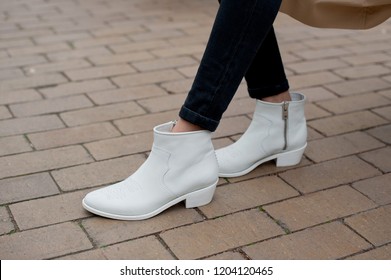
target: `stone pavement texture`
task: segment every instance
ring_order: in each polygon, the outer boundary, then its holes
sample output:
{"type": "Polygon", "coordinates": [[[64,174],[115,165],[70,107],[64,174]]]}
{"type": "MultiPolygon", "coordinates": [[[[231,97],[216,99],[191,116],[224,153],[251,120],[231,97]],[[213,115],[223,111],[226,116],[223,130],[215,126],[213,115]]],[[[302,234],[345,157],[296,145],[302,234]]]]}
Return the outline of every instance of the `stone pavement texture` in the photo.
{"type": "MultiPolygon", "coordinates": [[[[276,168],[273,163],[267,163],[245,176],[231,179],[221,178],[213,202],[205,207],[186,209],[180,204],[154,218],[143,221],[116,221],[97,217],[83,210],[80,199],[93,189],[124,179],[146,159],[152,143],[151,127],[175,118],[191,84],[203,53],[218,5],[216,0],[2,0],[0,4],[0,259],[391,259],[391,20],[367,31],[320,29],[308,27],[282,14],[278,16],[275,26],[292,90],[307,94],[306,115],[308,120],[309,144],[301,164],[290,168],[276,168]]],[[[247,95],[244,82],[214,136],[215,147],[222,147],[238,139],[250,122],[255,103],[247,95]]]]}

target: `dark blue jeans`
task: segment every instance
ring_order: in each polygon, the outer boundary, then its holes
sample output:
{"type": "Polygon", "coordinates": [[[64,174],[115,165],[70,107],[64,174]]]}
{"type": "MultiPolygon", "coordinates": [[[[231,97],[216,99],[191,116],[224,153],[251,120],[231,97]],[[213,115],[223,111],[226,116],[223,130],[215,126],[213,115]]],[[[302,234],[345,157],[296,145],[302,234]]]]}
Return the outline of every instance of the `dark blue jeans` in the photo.
{"type": "Polygon", "coordinates": [[[181,118],[211,131],[215,131],[223,114],[227,108],[244,76],[248,86],[249,95],[253,98],[259,99],[281,93],[289,89],[289,85],[285,73],[273,27],[273,23],[280,7],[281,0],[222,0],[217,14],[207,46],[191,89],[179,113],[181,118]]]}

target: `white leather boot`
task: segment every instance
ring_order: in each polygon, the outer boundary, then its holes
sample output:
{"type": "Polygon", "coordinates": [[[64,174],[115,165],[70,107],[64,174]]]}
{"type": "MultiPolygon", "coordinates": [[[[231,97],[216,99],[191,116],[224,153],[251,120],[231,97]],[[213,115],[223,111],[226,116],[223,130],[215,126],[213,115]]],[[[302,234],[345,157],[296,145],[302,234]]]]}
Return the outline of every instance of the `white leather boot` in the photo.
{"type": "Polygon", "coordinates": [[[307,130],[304,110],[305,96],[297,93],[291,93],[292,101],[280,103],[273,103],[257,100],[256,107],[251,124],[238,141],[226,147],[216,151],[219,167],[219,177],[235,177],[245,175],[263,163],[271,160],[275,160],[278,167],[295,165],[299,163],[301,159],[307,144],[307,130]]]}
{"type": "Polygon", "coordinates": [[[170,132],[175,122],[171,122],[154,127],[154,143],[149,157],[137,171],[122,182],[94,191],[86,195],[83,201],[83,208],[95,214],[110,218],[124,220],[140,220],[149,218],[184,200],[187,208],[198,207],[209,203],[212,199],[218,180],[218,167],[214,149],[211,140],[211,133],[205,130],[192,132],[176,133],[170,132]]]}

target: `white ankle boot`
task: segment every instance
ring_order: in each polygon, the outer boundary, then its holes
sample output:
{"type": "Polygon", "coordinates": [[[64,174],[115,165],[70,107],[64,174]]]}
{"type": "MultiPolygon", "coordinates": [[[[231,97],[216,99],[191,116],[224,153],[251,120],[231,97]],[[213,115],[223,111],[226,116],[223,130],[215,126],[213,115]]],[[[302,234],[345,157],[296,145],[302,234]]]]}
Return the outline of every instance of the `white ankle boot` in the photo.
{"type": "Polygon", "coordinates": [[[295,93],[291,94],[292,101],[280,103],[271,103],[258,100],[252,121],[250,125],[246,131],[238,141],[224,148],[217,150],[216,154],[219,166],[219,177],[235,177],[245,175],[263,163],[275,159],[278,167],[295,165],[299,163],[301,159],[307,144],[307,130],[304,110],[305,96],[295,93]]]}
{"type": "Polygon", "coordinates": [[[92,213],[109,218],[125,220],[140,220],[149,218],[184,200],[187,208],[198,207],[209,203],[212,199],[218,180],[218,166],[209,130],[181,133],[172,133],[171,130],[174,123],[170,122],[154,128],[154,142],[151,153],[143,165],[132,175],[123,181],[118,183],[89,193],[83,200],[83,207],[92,213]]]}

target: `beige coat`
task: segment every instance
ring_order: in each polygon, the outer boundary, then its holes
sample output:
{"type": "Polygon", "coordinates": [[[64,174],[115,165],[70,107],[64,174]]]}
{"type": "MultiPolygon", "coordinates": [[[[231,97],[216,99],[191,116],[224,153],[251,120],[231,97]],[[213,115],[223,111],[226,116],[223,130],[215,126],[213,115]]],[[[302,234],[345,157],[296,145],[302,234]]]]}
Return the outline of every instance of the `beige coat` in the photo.
{"type": "Polygon", "coordinates": [[[361,29],[367,29],[376,26],[391,17],[391,0],[283,0],[280,11],[289,15],[305,24],[316,27],[325,28],[361,29]]]}

